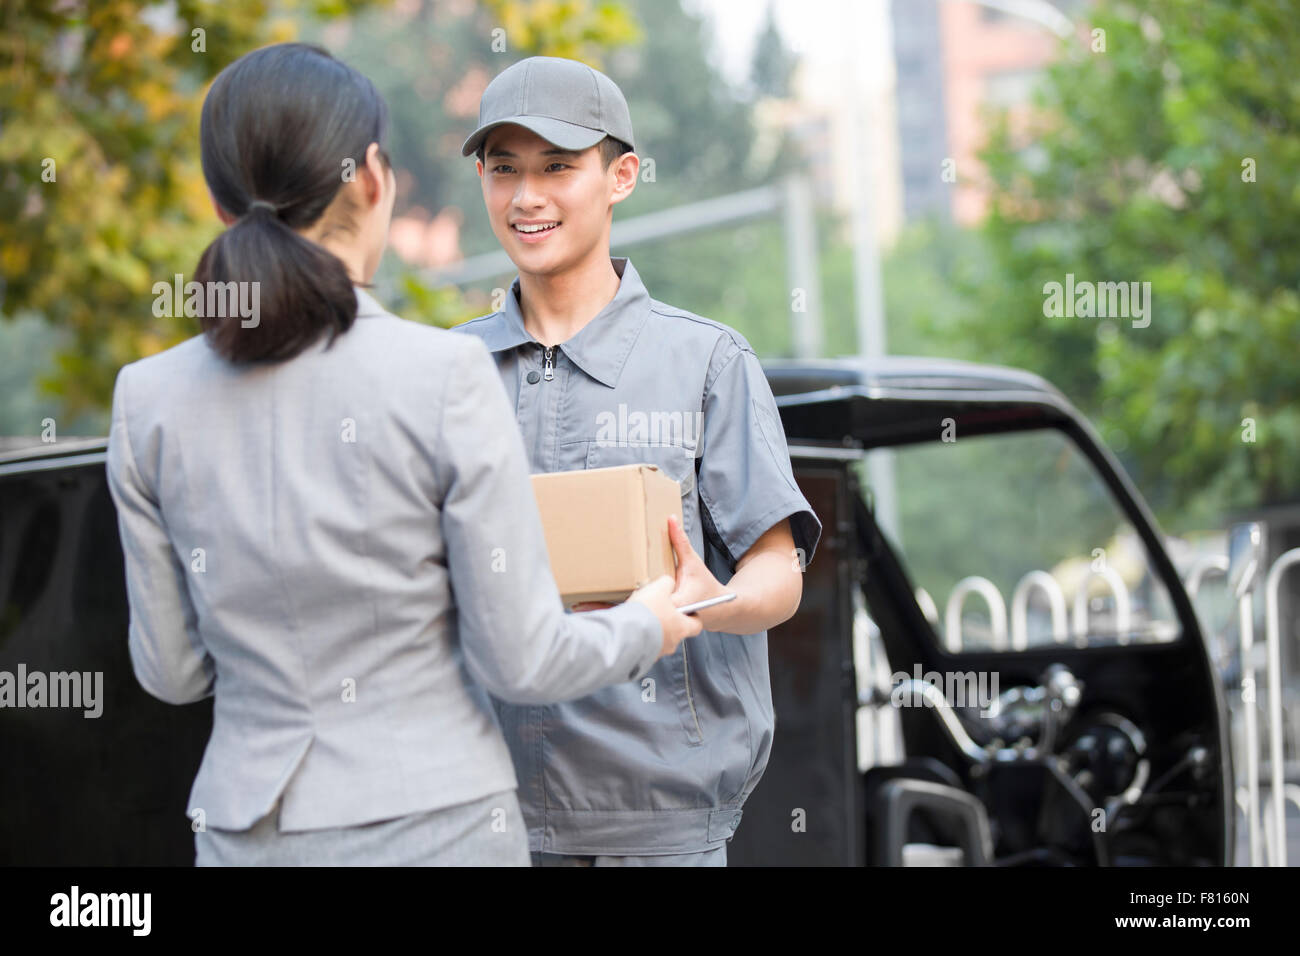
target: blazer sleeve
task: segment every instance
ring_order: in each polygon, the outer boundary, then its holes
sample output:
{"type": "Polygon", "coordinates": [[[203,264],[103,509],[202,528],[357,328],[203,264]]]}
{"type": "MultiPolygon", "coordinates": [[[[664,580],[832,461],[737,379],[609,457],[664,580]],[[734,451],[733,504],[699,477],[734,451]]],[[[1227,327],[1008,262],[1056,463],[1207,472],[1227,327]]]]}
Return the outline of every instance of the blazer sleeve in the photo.
{"type": "Polygon", "coordinates": [[[463,653],[470,672],[495,696],[518,703],[548,703],[583,697],[604,686],[642,677],[658,659],[663,631],[654,613],[638,602],[628,602],[611,609],[577,614],[565,614],[550,566],[522,440],[495,364],[480,339],[456,337],[466,354],[443,365],[448,369],[435,465],[442,493],[441,522],[463,653]]]}
{"type": "Polygon", "coordinates": [[[141,686],[153,696],[172,704],[191,703],[214,694],[214,665],[199,636],[196,615],[187,588],[184,569],[172,546],[157,498],[142,473],[132,445],[128,423],[128,366],[121,370],[115,383],[107,458],[107,474],[110,491],[116,505],[130,610],[128,644],[134,672],[141,686]]]}

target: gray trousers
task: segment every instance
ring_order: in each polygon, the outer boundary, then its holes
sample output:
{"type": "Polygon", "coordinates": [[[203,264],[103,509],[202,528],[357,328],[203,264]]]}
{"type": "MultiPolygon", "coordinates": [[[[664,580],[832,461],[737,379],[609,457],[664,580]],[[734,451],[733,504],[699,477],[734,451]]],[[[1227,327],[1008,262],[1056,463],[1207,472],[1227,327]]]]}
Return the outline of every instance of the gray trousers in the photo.
{"type": "Polygon", "coordinates": [[[300,832],[279,832],[278,823],[279,804],[249,830],[235,831],[212,828],[195,834],[196,866],[530,866],[526,829],[514,790],[506,790],[468,803],[362,825],[300,832]]]}
{"type": "Polygon", "coordinates": [[[550,866],[645,867],[726,867],[726,843],[713,849],[696,853],[650,856],[571,855],[533,852],[531,856],[533,866],[546,867],[550,866]]]}

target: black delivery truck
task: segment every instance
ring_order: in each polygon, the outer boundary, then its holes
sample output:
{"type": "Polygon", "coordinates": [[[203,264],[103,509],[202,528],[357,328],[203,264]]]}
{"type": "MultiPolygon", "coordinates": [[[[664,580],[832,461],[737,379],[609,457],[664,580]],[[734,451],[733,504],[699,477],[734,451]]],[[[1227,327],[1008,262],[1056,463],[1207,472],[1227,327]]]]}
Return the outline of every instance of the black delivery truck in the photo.
{"type": "MultiPolygon", "coordinates": [[[[746,804],[743,823],[729,846],[730,865],[892,865],[1095,866],[1226,865],[1235,839],[1226,707],[1195,615],[1147,507],[1087,421],[1049,383],[1022,371],[927,359],[890,359],[769,363],[798,483],[825,526],[816,559],[807,564],[800,613],[768,635],[776,734],[767,771],[746,804]]],[[[134,680],[127,648],[128,611],[115,511],[106,483],[104,439],[56,442],[0,456],[0,671],[103,671],[101,715],[93,720],[74,709],[0,708],[0,863],[34,865],[189,865],[194,841],[185,803],[211,729],[211,700],[176,708],[148,696],[134,680]]]]}

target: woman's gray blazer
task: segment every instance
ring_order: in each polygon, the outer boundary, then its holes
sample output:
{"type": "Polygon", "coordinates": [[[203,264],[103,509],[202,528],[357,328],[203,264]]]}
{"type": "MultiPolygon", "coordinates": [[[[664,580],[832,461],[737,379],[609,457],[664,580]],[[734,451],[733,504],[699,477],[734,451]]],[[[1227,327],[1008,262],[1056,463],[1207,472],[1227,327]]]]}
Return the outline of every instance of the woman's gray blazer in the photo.
{"type": "Polygon", "coordinates": [[[658,657],[663,634],[653,613],[638,602],[582,615],[564,614],[550,569],[521,439],[494,364],[481,340],[396,318],[358,288],[359,319],[329,349],[322,340],[285,363],[236,366],[219,357],[201,336],[122,368],[115,385],[107,473],[118,514],[130,604],[129,647],[136,677],[149,694],[178,705],[215,695],[213,731],[190,796],[190,814],[217,828],[246,830],[281,799],[280,830],[293,831],[348,826],[449,806],[515,787],[514,770],[483,688],[508,701],[535,702],[580,698],[607,684],[641,677],[658,657]]]}

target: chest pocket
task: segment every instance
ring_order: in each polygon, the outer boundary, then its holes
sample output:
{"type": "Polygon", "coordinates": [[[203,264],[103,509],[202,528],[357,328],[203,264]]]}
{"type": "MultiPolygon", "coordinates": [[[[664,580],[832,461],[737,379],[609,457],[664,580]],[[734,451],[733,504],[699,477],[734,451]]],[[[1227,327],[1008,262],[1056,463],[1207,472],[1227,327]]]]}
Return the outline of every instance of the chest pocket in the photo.
{"type": "Polygon", "coordinates": [[[586,464],[587,469],[619,466],[633,464],[651,464],[678,483],[681,489],[684,530],[690,536],[698,522],[695,488],[695,459],[689,450],[677,445],[603,445],[591,440],[588,444],[586,464]]]}

